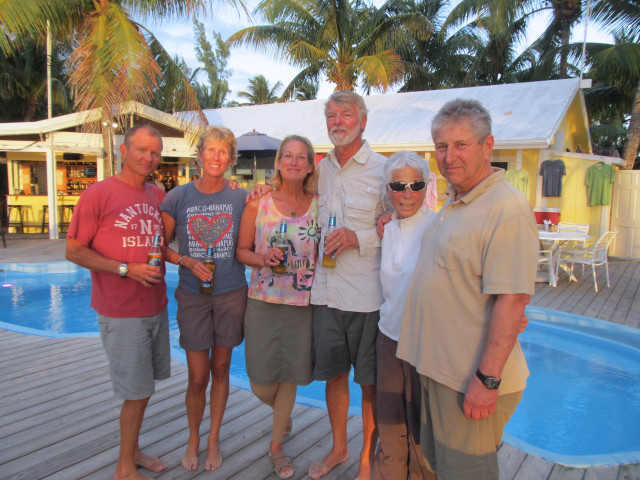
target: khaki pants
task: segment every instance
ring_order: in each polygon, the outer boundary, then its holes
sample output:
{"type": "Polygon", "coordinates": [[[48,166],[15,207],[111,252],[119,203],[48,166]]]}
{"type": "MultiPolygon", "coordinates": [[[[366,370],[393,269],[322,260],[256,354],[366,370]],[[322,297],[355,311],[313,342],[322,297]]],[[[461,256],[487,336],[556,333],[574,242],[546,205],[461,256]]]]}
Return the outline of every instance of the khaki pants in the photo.
{"type": "Polygon", "coordinates": [[[437,473],[438,480],[499,480],[498,470],[497,449],[500,443],[505,426],[521,399],[523,392],[518,392],[499,396],[496,412],[485,419],[475,421],[467,419],[463,411],[464,395],[427,377],[420,376],[422,396],[420,442],[427,467],[437,473]]]}

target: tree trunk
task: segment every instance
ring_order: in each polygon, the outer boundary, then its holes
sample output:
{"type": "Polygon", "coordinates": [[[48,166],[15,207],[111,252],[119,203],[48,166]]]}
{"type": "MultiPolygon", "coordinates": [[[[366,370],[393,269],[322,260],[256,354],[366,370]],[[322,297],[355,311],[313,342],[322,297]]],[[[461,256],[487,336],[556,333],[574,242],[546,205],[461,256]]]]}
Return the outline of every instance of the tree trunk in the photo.
{"type": "Polygon", "coordinates": [[[106,115],[102,115],[102,120],[101,130],[102,138],[102,151],[104,170],[104,177],[105,179],[111,176],[115,173],[113,169],[113,144],[111,138],[111,120],[106,115]]]}
{"type": "Polygon", "coordinates": [[[561,43],[562,47],[560,55],[560,67],[559,78],[562,79],[568,78],[567,74],[568,66],[568,52],[566,49],[569,43],[571,31],[571,27],[568,23],[563,21],[561,28],[561,43]]]}
{"type": "Polygon", "coordinates": [[[629,170],[633,169],[637,156],[640,145],[640,80],[637,87],[632,109],[627,135],[627,139],[624,156],[625,164],[625,169],[629,170]]]}

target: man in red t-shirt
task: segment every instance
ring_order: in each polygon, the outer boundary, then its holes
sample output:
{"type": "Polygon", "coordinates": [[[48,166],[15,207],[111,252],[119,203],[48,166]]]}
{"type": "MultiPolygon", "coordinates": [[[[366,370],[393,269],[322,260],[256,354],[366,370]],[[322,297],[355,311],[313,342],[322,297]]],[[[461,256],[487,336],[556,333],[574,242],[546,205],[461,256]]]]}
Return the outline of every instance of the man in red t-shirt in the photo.
{"type": "Polygon", "coordinates": [[[92,282],[91,307],[97,311],[102,342],[107,353],[115,396],[124,400],[120,416],[120,452],[113,479],[150,479],[137,471],[138,465],[157,473],[167,468],[162,460],[142,453],[138,445],[138,438],[146,406],[155,387],[155,381],[170,377],[170,355],[166,287],[164,279],[164,261],[158,266],[147,264],[147,256],[156,233],[163,237],[159,205],[166,193],[145,180],[158,166],[163,148],[162,137],[154,128],[144,125],[135,127],[126,132],[124,142],[120,147],[123,165],[121,172],[88,188],[82,195],[75,210],[67,237],[66,258],[70,261],[91,270],[92,282]]]}

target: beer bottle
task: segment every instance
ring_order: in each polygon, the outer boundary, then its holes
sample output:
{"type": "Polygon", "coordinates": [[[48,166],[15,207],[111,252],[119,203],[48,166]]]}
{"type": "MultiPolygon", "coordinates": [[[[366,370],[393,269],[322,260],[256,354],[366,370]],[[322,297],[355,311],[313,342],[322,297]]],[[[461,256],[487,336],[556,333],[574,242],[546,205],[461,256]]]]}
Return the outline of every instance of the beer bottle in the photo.
{"type": "MultiPolygon", "coordinates": [[[[336,262],[335,251],[329,255],[323,252],[322,266],[325,268],[336,268],[336,262]]],[[[336,222],[335,214],[331,214],[327,231],[325,235],[323,235],[324,240],[335,228],[336,222]]]]}
{"type": "Polygon", "coordinates": [[[213,291],[214,285],[215,264],[213,257],[213,244],[208,244],[207,249],[207,253],[204,262],[205,266],[210,270],[212,275],[211,279],[207,281],[201,281],[200,286],[200,293],[204,295],[211,295],[213,291]]]}
{"type": "Polygon", "coordinates": [[[148,253],[147,259],[147,263],[150,265],[160,267],[162,259],[161,244],[161,229],[160,225],[155,225],[154,228],[153,244],[148,253]]]}
{"type": "Polygon", "coordinates": [[[286,220],[284,217],[281,221],[279,232],[277,236],[275,247],[281,250],[284,256],[283,259],[279,263],[279,264],[273,267],[273,272],[276,274],[282,274],[286,273],[287,269],[286,265],[287,261],[287,249],[288,251],[287,242],[287,225],[286,220]]]}

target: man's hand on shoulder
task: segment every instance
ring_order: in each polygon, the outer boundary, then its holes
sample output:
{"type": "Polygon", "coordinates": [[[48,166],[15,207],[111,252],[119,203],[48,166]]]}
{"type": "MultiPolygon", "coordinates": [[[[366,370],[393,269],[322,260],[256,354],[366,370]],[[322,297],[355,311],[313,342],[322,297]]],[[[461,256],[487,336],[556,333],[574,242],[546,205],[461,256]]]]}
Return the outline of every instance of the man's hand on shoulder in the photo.
{"type": "Polygon", "coordinates": [[[377,232],[380,238],[382,238],[384,234],[384,228],[385,224],[390,222],[392,218],[392,214],[389,212],[384,212],[378,219],[376,226],[377,232]]]}
{"type": "Polygon", "coordinates": [[[246,203],[253,200],[257,200],[274,190],[271,185],[260,184],[256,183],[247,196],[245,202],[246,203]]]}
{"type": "Polygon", "coordinates": [[[231,190],[235,190],[240,187],[239,183],[236,181],[232,179],[225,179],[228,185],[231,190]]]}
{"type": "Polygon", "coordinates": [[[150,287],[159,283],[162,278],[162,272],[160,267],[150,265],[146,263],[127,263],[128,269],[127,277],[138,282],[147,287],[150,287]]]}

